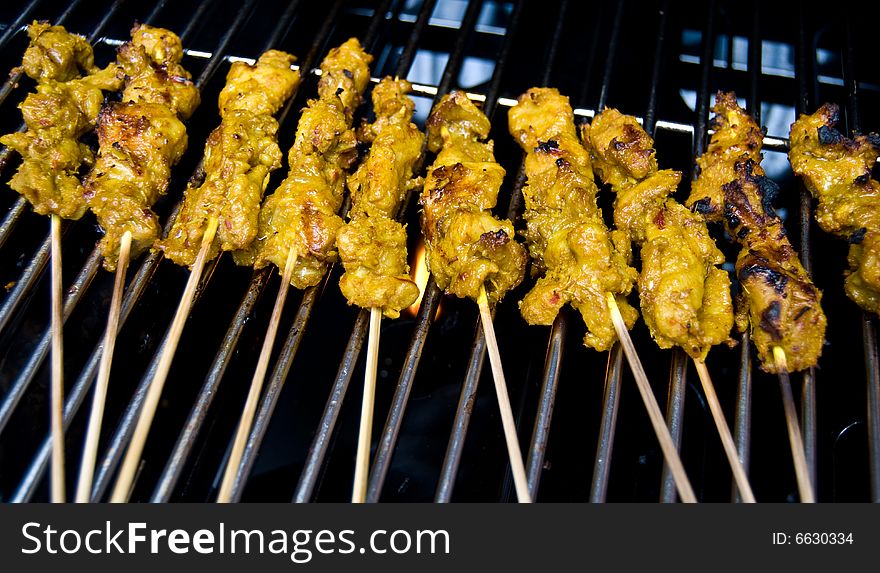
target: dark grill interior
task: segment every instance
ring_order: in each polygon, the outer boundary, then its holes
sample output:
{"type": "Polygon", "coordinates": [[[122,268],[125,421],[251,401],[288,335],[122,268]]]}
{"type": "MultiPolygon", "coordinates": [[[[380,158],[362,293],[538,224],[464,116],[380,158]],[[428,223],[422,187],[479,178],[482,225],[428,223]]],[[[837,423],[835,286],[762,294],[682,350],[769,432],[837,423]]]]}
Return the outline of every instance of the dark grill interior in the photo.
{"type": "MultiPolygon", "coordinates": [[[[179,34],[190,53],[183,62],[202,89],[202,105],[188,125],[190,149],[175,170],[169,193],[156,207],[166,222],[190,176],[196,177],[206,136],[219,120],[215,102],[232,57],[254,58],[270,46],[294,53],[305,70],[314,70],[329,48],[356,34],[374,56],[373,78],[396,73],[415,82],[422,125],[434,95],[459,86],[478,96],[492,121],[497,157],[508,172],[497,212],[521,215],[522,153],[507,133],[506,111],[512,99],[535,84],[559,87],[585,120],[606,104],[642,118],[655,137],[661,166],[692,173],[693,158],[706,148],[710,98],[717,89],[734,90],[769,129],[764,166],[782,188],[779,207],[793,242],[823,293],[829,327],[820,369],[792,376],[819,501],[880,501],[880,383],[877,366],[876,318],[866,318],[842,291],[847,244],[819,231],[811,217],[810,199],[784,161],[788,127],[796,112],[810,112],[827,100],[841,104],[848,132],[880,130],[880,72],[871,57],[877,15],[852,7],[817,13],[793,3],[627,1],[603,3],[469,0],[293,1],[61,2],[33,0],[0,5],[0,70],[17,67],[28,40],[22,26],[37,18],[59,23],[93,41],[98,65],[107,63],[135,20],[169,28],[179,34]]],[[[419,310],[382,324],[369,501],[515,500],[476,305],[440,295],[430,281],[419,310]]],[[[531,278],[509,295],[497,310],[495,324],[533,496],[539,501],[674,501],[677,495],[621,352],[599,353],[583,348],[581,319],[565,310],[552,328],[526,327],[515,304],[534,282],[531,278]]],[[[350,499],[369,313],[347,305],[337,286],[341,270],[335,266],[320,287],[290,293],[235,498],[245,501],[341,501],[350,499]]],[[[207,267],[150,434],[132,501],[213,501],[280,281],[273,270],[238,268],[227,254],[207,267]]],[[[3,149],[0,201],[0,347],[0,500],[48,500],[48,223],[5,185],[20,160],[3,149]]],[[[92,498],[106,499],[188,272],[151,253],[130,265],[92,498]]],[[[64,226],[65,358],[68,496],[74,488],[113,279],[93,249],[101,233],[90,215],[64,226]]],[[[798,500],[778,382],[760,371],[747,344],[713,349],[707,362],[759,502],[798,500]]],[[[659,401],[668,403],[667,418],[700,501],[730,501],[733,497],[730,472],[690,360],[682,352],[658,350],[641,321],[632,333],[659,401]]],[[[16,109],[34,83],[14,76],[0,89],[1,133],[17,130],[22,118],[16,109]]],[[[279,144],[286,151],[292,142],[299,110],[314,93],[316,75],[309,73],[284,114],[279,144]]],[[[418,206],[411,199],[406,210],[413,267],[418,251],[418,206]]],[[[286,166],[274,174],[269,193],[286,174],[286,166]]],[[[719,242],[732,262],[735,252],[722,238],[719,242]]]]}

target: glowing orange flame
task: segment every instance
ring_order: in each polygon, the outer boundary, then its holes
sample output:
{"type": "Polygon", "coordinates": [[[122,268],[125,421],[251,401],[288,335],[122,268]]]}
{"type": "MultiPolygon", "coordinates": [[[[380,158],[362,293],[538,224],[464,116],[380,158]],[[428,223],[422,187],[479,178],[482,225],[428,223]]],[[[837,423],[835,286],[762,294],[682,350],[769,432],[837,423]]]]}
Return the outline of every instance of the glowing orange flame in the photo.
{"type": "Polygon", "coordinates": [[[429,273],[426,262],[426,251],[424,243],[420,238],[415,250],[415,261],[411,268],[412,277],[419,289],[420,294],[416,301],[404,311],[415,317],[418,313],[424,293],[429,277],[429,273]]]}

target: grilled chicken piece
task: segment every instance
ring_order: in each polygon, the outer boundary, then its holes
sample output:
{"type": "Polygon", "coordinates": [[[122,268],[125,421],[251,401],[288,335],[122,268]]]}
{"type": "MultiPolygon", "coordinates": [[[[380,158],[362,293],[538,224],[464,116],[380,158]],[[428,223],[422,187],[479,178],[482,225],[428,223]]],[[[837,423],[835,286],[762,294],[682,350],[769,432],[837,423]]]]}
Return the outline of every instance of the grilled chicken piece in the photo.
{"type": "Polygon", "coordinates": [[[429,169],[420,201],[423,208],[421,224],[426,246],[428,267],[440,288],[455,296],[477,300],[481,286],[485,286],[489,304],[495,304],[510,290],[521,282],[527,260],[525,249],[515,241],[512,222],[495,218],[490,211],[495,204],[506,171],[495,161],[492,141],[486,142],[490,129],[489,119],[461,91],[454,91],[442,98],[432,111],[427,122],[429,149],[438,155],[429,169]]]}
{"type": "Polygon", "coordinates": [[[734,321],[728,274],[716,266],[724,263],[724,258],[709,234],[705,221],[671,198],[681,179],[681,172],[658,169],[653,140],[632,116],[624,115],[614,109],[606,109],[594,118],[590,126],[584,126],[584,141],[593,153],[595,168],[601,179],[610,185],[615,193],[614,214],[615,227],[640,246],[642,268],[638,282],[643,317],[654,339],[661,348],[679,346],[695,359],[704,359],[711,346],[727,341],[734,321]]]}
{"type": "Polygon", "coordinates": [[[190,80],[189,73],[178,63],[183,51],[178,37],[169,31],[137,24],[132,30],[132,40],[119,48],[118,59],[127,74],[121,102],[108,103],[98,117],[99,152],[94,166],[84,182],[84,197],[106,233],[100,243],[105,269],[115,270],[121,238],[127,230],[132,233],[132,258],[152,245],[158,237],[160,228],[152,206],[167,189],[171,168],[182,157],[187,145],[186,129],[180,118],[189,117],[199,102],[199,92],[190,80]]]}
{"type": "Polygon", "coordinates": [[[736,178],[734,166],[737,161],[748,159],[753,160],[756,177],[764,174],[760,166],[764,133],[752,116],[739,107],[734,92],[719,92],[712,110],[715,114],[710,126],[714,131],[706,153],[697,159],[699,174],[692,184],[690,196],[686,202],[687,207],[701,214],[709,221],[716,222],[722,220],[723,210],[723,199],[722,186],[736,178]]]}
{"type": "Polygon", "coordinates": [[[751,337],[758,351],[763,371],[778,373],[773,355],[773,346],[779,346],[785,351],[789,371],[799,371],[815,365],[821,353],[826,325],[826,318],[820,306],[822,294],[813,284],[788,240],[783,226],[770,205],[779,189],[771,180],[757,173],[756,164],[748,158],[735,164],[736,179],[723,186],[725,206],[724,220],[726,229],[743,247],[736,262],[736,272],[742,286],[742,292],[737,320],[741,330],[751,325],[751,337]]]}
{"type": "Polygon", "coordinates": [[[27,31],[30,41],[23,57],[22,68],[27,75],[38,82],[53,81],[64,82],[99,71],[94,65],[93,49],[84,37],[67,32],[63,26],[54,26],[46,22],[33,21],[28,27],[27,31]]]}
{"type": "Polygon", "coordinates": [[[322,74],[318,87],[319,98],[309,101],[300,118],[294,143],[288,155],[289,174],[276,191],[265,200],[259,214],[259,232],[249,248],[233,252],[236,263],[261,268],[272,262],[283,271],[291,249],[295,250],[297,257],[289,284],[301,289],[318,284],[324,275],[329,264],[337,259],[336,234],[344,222],[337,213],[342,205],[346,171],[357,158],[357,140],[352,125],[354,111],[360,103],[369,80],[369,67],[372,57],[364,51],[357,39],[352,38],[330,52],[321,65],[322,74]]]}
{"type": "Polygon", "coordinates": [[[406,194],[421,183],[414,172],[420,162],[424,136],[411,120],[415,104],[407,95],[411,90],[409,82],[386,77],[374,88],[372,96],[376,119],[372,125],[364,125],[360,131],[360,140],[372,143],[369,153],[355,173],[347,179],[352,201],[350,220],[339,232],[337,242],[339,256],[346,269],[340,280],[340,288],[349,303],[365,308],[381,308],[385,316],[396,319],[402,309],[411,306],[419,296],[419,287],[410,279],[407,258],[405,228],[394,219],[406,194]]]}
{"type": "Polygon", "coordinates": [[[594,180],[589,154],[577,139],[573,111],[567,98],[552,88],[534,88],[527,91],[509,111],[509,131],[527,153],[525,164],[528,180],[523,192],[525,203],[526,239],[533,262],[533,272],[543,274],[520,304],[521,313],[529,324],[551,325],[563,304],[570,304],[580,312],[587,326],[584,345],[605,351],[616,341],[616,335],[607,305],[606,293],[612,292],[629,328],[634,324],[639,313],[625,300],[636,278],[636,271],[628,265],[630,254],[628,242],[622,232],[608,232],[596,202],[598,190],[594,180]]]}
{"type": "Polygon", "coordinates": [[[200,101],[199,91],[192,83],[190,74],[180,64],[183,54],[183,49],[179,38],[169,30],[138,24],[131,30],[132,40],[119,47],[117,57],[127,76],[121,102],[134,104],[143,103],[162,104],[182,120],[188,119],[199,105],[200,101]]]}
{"type": "Polygon", "coordinates": [[[845,289],[849,297],[866,311],[880,315],[880,183],[870,175],[880,153],[880,137],[876,134],[858,135],[853,139],[847,138],[835,129],[839,119],[839,108],[833,104],[825,104],[813,115],[802,115],[791,127],[789,156],[794,172],[802,178],[806,186],[818,201],[816,218],[821,228],[848,240],[850,244],[848,260],[850,267],[846,274],[845,289]]]}
{"type": "Polygon", "coordinates": [[[94,67],[91,46],[81,37],[68,33],[61,27],[35,22],[27,29],[32,41],[25,53],[23,66],[27,74],[38,81],[35,92],[30,94],[20,106],[27,130],[0,137],[0,142],[22,155],[22,162],[10,183],[10,187],[25,197],[39,214],[53,214],[70,219],[78,219],[86,212],[86,205],[78,175],[83,166],[92,166],[95,157],[88,146],[79,142],[80,138],[94,128],[104,97],[103,91],[118,91],[122,84],[123,73],[115,63],[102,70],[94,67]],[[90,74],[79,78],[80,71],[90,74]]]}
{"type": "Polygon", "coordinates": [[[282,153],[277,144],[278,122],[272,117],[292,95],[300,80],[300,73],[290,69],[296,58],[284,52],[269,49],[253,66],[241,61],[233,63],[227,76],[226,84],[218,98],[222,122],[208,137],[203,160],[205,178],[199,187],[187,186],[182,206],[167,236],[156,244],[175,263],[192,267],[194,263],[210,218],[215,217],[219,220],[217,233],[207,256],[212,259],[221,252],[247,248],[257,235],[260,203],[271,173],[281,166],[282,153]]]}

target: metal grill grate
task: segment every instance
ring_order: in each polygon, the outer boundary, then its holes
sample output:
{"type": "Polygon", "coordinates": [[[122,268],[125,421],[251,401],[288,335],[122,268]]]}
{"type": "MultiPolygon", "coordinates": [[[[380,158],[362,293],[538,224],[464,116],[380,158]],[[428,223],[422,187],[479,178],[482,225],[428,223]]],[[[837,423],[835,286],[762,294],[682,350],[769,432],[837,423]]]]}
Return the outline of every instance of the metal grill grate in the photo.
{"type": "MultiPolygon", "coordinates": [[[[203,142],[216,121],[215,99],[231,58],[253,58],[270,46],[297,53],[305,81],[280,117],[282,150],[290,146],[299,110],[314,90],[314,70],[330,47],[355,34],[375,57],[373,74],[434,78],[414,86],[422,113],[453,87],[467,88],[492,120],[497,155],[509,174],[499,203],[515,221],[522,214],[523,156],[506,133],[506,110],[527,87],[552,84],[571,97],[581,122],[606,105],[643,118],[664,165],[688,173],[708,142],[708,111],[714,89],[735,89],[760,121],[811,110],[826,100],[845,104],[848,129],[878,129],[879,77],[865,61],[870,18],[835,17],[827,22],[801,6],[752,5],[720,0],[688,6],[663,0],[603,3],[471,0],[291,1],[183,1],[173,6],[117,1],[95,5],[34,0],[24,6],[0,8],[0,65],[14,68],[27,41],[22,26],[34,18],[60,23],[89,37],[100,63],[109,60],[135,20],[171,28],[182,37],[204,103],[190,123],[190,147],[158,209],[164,221],[173,215],[188,173],[198,181],[203,142]],[[791,64],[777,70],[768,55],[791,64]],[[473,80],[480,63],[489,70],[473,80]]],[[[443,297],[431,279],[418,309],[384,325],[368,500],[511,500],[512,488],[496,406],[484,377],[485,342],[472,304],[443,297]]],[[[496,322],[533,497],[539,500],[676,500],[676,493],[617,348],[603,355],[581,347],[581,320],[564,310],[550,329],[526,328],[514,304],[531,284],[528,280],[497,309],[496,322]]],[[[235,500],[347,500],[352,473],[358,409],[345,400],[351,381],[361,379],[368,312],[348,307],[335,286],[341,269],[333,268],[323,284],[290,297],[280,327],[288,333],[277,349],[234,489],[235,500]]],[[[235,267],[226,255],[205,271],[144,456],[132,500],[213,500],[277,287],[274,269],[256,271],[235,267]]],[[[819,368],[797,377],[807,455],[820,501],[880,500],[880,385],[875,318],[863,316],[841,291],[846,245],[813,229],[810,194],[787,172],[779,175],[788,230],[821,289],[829,320],[828,343],[819,368]]],[[[46,499],[48,350],[47,238],[44,221],[8,188],[0,193],[0,280],[8,283],[0,313],[0,500],[23,501],[46,499]]],[[[92,499],[103,500],[129,440],[186,274],[154,253],[131,264],[92,499]]],[[[797,499],[776,381],[758,371],[745,336],[738,348],[713,350],[708,362],[760,501],[797,499]]],[[[82,407],[96,375],[112,276],[99,270],[98,231],[89,218],[65,225],[65,260],[66,427],[69,466],[78,464],[87,409],[82,407]]],[[[701,500],[738,499],[685,353],[657,349],[640,322],[633,334],[659,398],[666,377],[667,421],[701,500]]],[[[12,131],[21,123],[16,107],[33,84],[16,72],[0,88],[0,129],[12,131]]],[[[411,197],[404,211],[414,257],[418,238],[417,207],[411,197]]],[[[771,131],[764,146],[769,158],[786,152],[785,131],[771,131]]],[[[0,154],[0,175],[6,181],[19,161],[4,148],[0,154]]]]}

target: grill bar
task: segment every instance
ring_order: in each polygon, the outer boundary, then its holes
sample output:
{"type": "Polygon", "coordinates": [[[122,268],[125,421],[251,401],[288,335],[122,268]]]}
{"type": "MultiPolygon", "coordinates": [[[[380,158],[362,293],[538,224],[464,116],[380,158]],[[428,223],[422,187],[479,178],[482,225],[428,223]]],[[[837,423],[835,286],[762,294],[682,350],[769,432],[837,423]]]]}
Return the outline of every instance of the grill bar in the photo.
{"type": "Polygon", "coordinates": [[[547,352],[545,359],[539,402],[528,453],[526,468],[530,498],[536,500],[543,470],[547,444],[549,440],[550,428],[564,354],[564,347],[568,328],[567,319],[560,313],[555,320],[551,329],[547,352]]]}
{"type": "MultiPolygon", "coordinates": [[[[706,150],[708,137],[709,91],[710,76],[714,59],[715,30],[714,26],[715,12],[715,1],[708,2],[706,25],[703,31],[703,50],[700,61],[701,72],[697,103],[692,155],[695,159],[706,150]]],[[[670,380],[667,407],[667,425],[676,447],[680,451],[683,428],[684,406],[687,387],[687,358],[681,348],[674,348],[670,369],[670,380]]],[[[678,497],[673,478],[668,466],[664,461],[661,482],[661,502],[666,503],[674,503],[678,497]]],[[[695,178],[697,173],[696,160],[693,162],[691,179],[695,178]]]]}
{"type": "Polygon", "coordinates": [[[434,501],[441,503],[446,503],[450,502],[458,471],[473,404],[476,399],[477,386],[486,355],[486,340],[480,324],[476,323],[474,341],[468,363],[467,373],[462,388],[451,433],[440,476],[434,501]]]}
{"type": "MultiPolygon", "coordinates": [[[[545,359],[539,401],[526,461],[527,482],[531,499],[536,501],[544,464],[545,455],[564,353],[564,346],[568,323],[567,313],[560,312],[556,317],[551,328],[547,352],[545,359]]],[[[508,213],[512,219],[516,218],[522,198],[522,189],[526,182],[525,169],[525,153],[523,155],[515,188],[508,213]]],[[[552,42],[546,57],[543,74],[540,83],[541,87],[549,85],[552,69],[557,56],[558,42],[552,42]]],[[[553,38],[561,37],[569,4],[566,2],[561,5],[556,29],[553,38]]]]}
{"type": "Polygon", "coordinates": [[[23,8],[16,19],[14,20],[0,37],[0,51],[4,48],[11,38],[21,30],[23,29],[25,21],[28,20],[30,15],[33,11],[43,0],[32,0],[27,6],[23,8]]]}
{"type": "MultiPolygon", "coordinates": [[[[687,388],[687,371],[689,359],[682,349],[677,347],[672,350],[672,355],[670,367],[668,396],[666,416],[669,431],[677,450],[681,450],[681,443],[683,432],[685,405],[685,399],[687,388]]],[[[661,473],[661,493],[660,498],[662,503],[675,503],[678,498],[678,493],[675,485],[675,481],[667,464],[664,462],[663,469],[661,473]]]]}
{"type": "MultiPolygon", "coordinates": [[[[867,424],[869,451],[870,489],[872,502],[880,502],[880,358],[878,358],[877,318],[863,312],[862,324],[867,390],[867,424]]],[[[854,23],[851,18],[846,18],[844,26],[845,44],[843,66],[843,75],[849,99],[847,110],[848,127],[853,134],[861,131],[861,119],[859,103],[860,89],[857,77],[856,60],[853,32],[854,23]]]]}
{"type": "MultiPolygon", "coordinates": [[[[622,367],[623,352],[620,344],[615,344],[609,353],[602,407],[602,413],[593,474],[590,491],[590,497],[592,502],[604,502],[607,491],[619,403],[621,377],[623,372],[622,367]]],[[[610,52],[606,62],[597,110],[601,110],[605,105],[609,87],[611,68],[614,64],[610,52]]],[[[616,46],[623,10],[623,6],[619,6],[615,16],[615,27],[612,31],[612,51],[616,46]]],[[[653,109],[650,102],[647,110],[653,109]]],[[[588,95],[585,89],[584,98],[588,95]]]]}
{"type": "Polygon", "coordinates": [[[664,0],[659,10],[659,19],[656,43],[655,44],[655,57],[653,66],[648,98],[648,103],[643,126],[646,132],[654,136],[657,127],[656,112],[658,100],[658,91],[660,83],[662,70],[664,63],[669,7],[669,0],[664,0]]]}
{"type": "MultiPolygon", "coordinates": [[[[806,462],[811,483],[814,489],[814,495],[818,495],[818,484],[816,412],[816,402],[815,387],[816,367],[803,371],[801,378],[801,422],[806,462]]],[[[812,212],[811,197],[801,181],[799,184],[800,201],[799,208],[800,252],[801,261],[808,274],[812,277],[813,271],[811,230],[812,212]]],[[[798,46],[798,64],[804,82],[808,81],[808,64],[800,59],[806,57],[805,46],[798,46]]],[[[805,37],[805,29],[806,24],[803,14],[805,8],[801,5],[799,41],[805,37]]],[[[803,90],[799,95],[798,104],[806,106],[808,102],[808,94],[803,90]]],[[[756,73],[751,79],[754,84],[760,83],[756,73]]]]}
{"type": "Polygon", "coordinates": [[[159,0],[151,11],[145,19],[143,23],[148,23],[154,22],[160,13],[161,13],[168,1],[169,0],[159,0]]]}
{"type": "Polygon", "coordinates": [[[608,45],[599,95],[596,109],[599,113],[604,109],[607,104],[611,81],[611,75],[613,70],[617,52],[617,48],[624,9],[625,2],[622,0],[617,3],[610,37],[608,45]]]}
{"type": "Polygon", "coordinates": [[[620,345],[615,345],[609,353],[604,387],[602,416],[600,424],[598,441],[590,492],[590,503],[602,503],[606,501],[615,432],[620,399],[620,382],[622,375],[623,352],[620,345]]]}
{"type": "MultiPolygon", "coordinates": [[[[737,390],[734,429],[734,438],[737,448],[738,456],[746,472],[749,472],[752,401],[752,382],[750,336],[747,330],[740,337],[740,363],[737,390]]],[[[746,110],[753,115],[757,124],[761,125],[761,107],[759,79],[761,72],[762,50],[760,31],[760,2],[756,0],[753,5],[753,15],[752,28],[748,48],[749,94],[746,110]]],[[[738,487],[732,482],[731,493],[734,502],[741,503],[742,499],[738,487]]]]}

